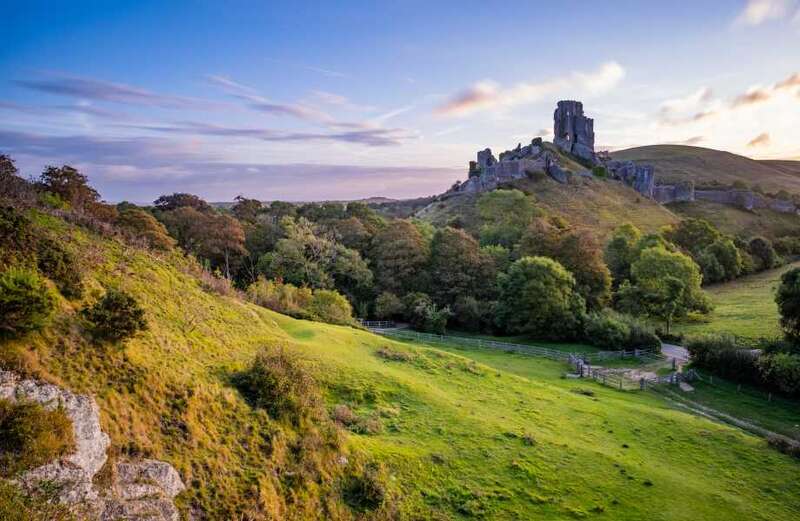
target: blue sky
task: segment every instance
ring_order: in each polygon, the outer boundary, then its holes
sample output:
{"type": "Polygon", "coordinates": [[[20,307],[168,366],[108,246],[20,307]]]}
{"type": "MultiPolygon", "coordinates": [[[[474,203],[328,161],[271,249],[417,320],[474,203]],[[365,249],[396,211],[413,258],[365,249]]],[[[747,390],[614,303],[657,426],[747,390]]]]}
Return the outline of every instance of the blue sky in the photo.
{"type": "Polygon", "coordinates": [[[800,0],[703,1],[685,2],[335,2],[327,6],[317,2],[80,2],[0,2],[0,152],[12,155],[25,175],[36,175],[45,164],[73,164],[85,172],[107,200],[151,201],[163,192],[190,191],[212,200],[229,200],[239,194],[266,199],[313,200],[373,196],[406,197],[438,193],[463,176],[476,151],[489,145],[497,152],[551,131],[553,106],[560,99],[580,99],[594,121],[598,147],[614,149],[656,143],[682,143],[723,149],[755,157],[800,157],[800,0]]]}

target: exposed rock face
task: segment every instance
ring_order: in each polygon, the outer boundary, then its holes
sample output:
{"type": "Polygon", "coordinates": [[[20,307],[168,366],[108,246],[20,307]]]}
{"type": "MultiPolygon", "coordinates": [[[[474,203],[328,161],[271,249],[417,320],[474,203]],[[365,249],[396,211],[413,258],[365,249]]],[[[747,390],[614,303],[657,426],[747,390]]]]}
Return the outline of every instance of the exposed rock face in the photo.
{"type": "Polygon", "coordinates": [[[179,475],[170,464],[154,460],[115,462],[111,487],[107,490],[98,489],[92,482],[93,477],[106,463],[110,437],[100,429],[99,406],[91,396],[78,395],[54,385],[28,380],[21,380],[14,373],[0,370],[0,397],[11,401],[26,400],[38,402],[51,410],[61,406],[73,424],[76,451],[65,457],[24,473],[16,482],[25,490],[35,490],[44,482],[58,486],[58,500],[71,506],[85,518],[105,521],[120,520],[178,521],[179,513],[171,500],[185,488],[179,475]]]}
{"type": "Polygon", "coordinates": [[[656,201],[662,204],[666,204],[674,202],[690,202],[695,200],[695,190],[694,183],[690,182],[675,184],[659,185],[655,187],[653,197],[656,201]]]}
{"type": "Polygon", "coordinates": [[[554,144],[563,150],[593,163],[595,162],[593,120],[584,116],[582,103],[578,101],[564,100],[558,102],[554,115],[554,144]]]}

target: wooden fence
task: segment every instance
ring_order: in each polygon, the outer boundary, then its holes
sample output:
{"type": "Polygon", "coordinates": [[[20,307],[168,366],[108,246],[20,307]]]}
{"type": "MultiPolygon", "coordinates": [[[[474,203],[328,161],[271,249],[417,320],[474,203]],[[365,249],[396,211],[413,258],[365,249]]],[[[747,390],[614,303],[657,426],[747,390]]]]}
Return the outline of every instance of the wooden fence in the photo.
{"type": "Polygon", "coordinates": [[[572,353],[543,346],[510,343],[480,338],[430,334],[406,329],[384,329],[364,325],[378,334],[396,338],[436,344],[453,344],[495,349],[551,359],[559,361],[569,361],[573,358],[579,358],[585,361],[597,361],[624,358],[637,358],[658,356],[654,351],[642,350],[612,351],[603,351],[588,353],[572,353]]]}

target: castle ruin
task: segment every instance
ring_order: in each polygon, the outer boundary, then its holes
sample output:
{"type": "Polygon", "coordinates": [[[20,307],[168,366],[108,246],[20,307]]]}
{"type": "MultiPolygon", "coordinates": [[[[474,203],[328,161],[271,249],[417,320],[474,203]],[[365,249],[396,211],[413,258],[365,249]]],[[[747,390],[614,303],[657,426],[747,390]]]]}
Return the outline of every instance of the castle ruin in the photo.
{"type": "Polygon", "coordinates": [[[792,202],[766,197],[747,190],[722,189],[696,190],[692,181],[670,184],[657,184],[654,166],[630,161],[613,160],[608,152],[595,153],[594,120],[585,116],[582,102],[571,100],[558,101],[554,114],[554,134],[553,145],[544,143],[541,137],[535,138],[527,145],[518,144],[516,148],[502,152],[497,159],[489,148],[479,151],[475,161],[470,161],[468,179],[453,186],[450,193],[474,193],[492,190],[501,185],[520,179],[547,176],[559,183],[566,184],[576,177],[593,177],[592,170],[599,168],[605,171],[610,179],[622,182],[643,196],[662,204],[700,200],[735,206],[747,210],[764,208],[783,213],[795,213],[799,210],[792,202]],[[563,164],[565,157],[571,160],[572,170],[563,164]],[[576,170],[574,164],[582,165],[576,170]]]}

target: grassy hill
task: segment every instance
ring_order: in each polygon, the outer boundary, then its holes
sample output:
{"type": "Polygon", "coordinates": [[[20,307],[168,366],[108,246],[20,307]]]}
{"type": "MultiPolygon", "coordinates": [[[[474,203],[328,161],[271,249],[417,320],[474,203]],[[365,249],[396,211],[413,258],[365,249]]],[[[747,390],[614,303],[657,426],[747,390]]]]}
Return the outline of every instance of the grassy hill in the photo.
{"type": "MultiPolygon", "coordinates": [[[[602,238],[606,238],[615,227],[629,221],[644,231],[655,231],[665,225],[677,222],[679,218],[667,208],[641,196],[633,190],[616,181],[574,176],[570,184],[561,184],[549,178],[538,180],[519,180],[510,185],[532,195],[536,205],[551,215],[559,215],[575,226],[593,229],[602,238]]],[[[458,218],[467,229],[476,229],[479,225],[475,204],[479,196],[475,194],[460,194],[441,201],[434,202],[414,214],[419,218],[440,226],[445,225],[458,218]]]]}
{"type": "MultiPolygon", "coordinates": [[[[190,263],[176,254],[161,257],[94,234],[41,214],[36,223],[62,236],[69,247],[83,254],[90,299],[108,285],[129,291],[146,307],[149,329],[119,350],[101,348],[84,340],[75,316],[82,303],[61,300],[57,315],[47,330],[2,346],[0,365],[97,396],[103,424],[117,455],[144,455],[172,462],[189,487],[179,498],[180,508],[211,519],[284,519],[292,516],[319,519],[318,498],[336,491],[337,470],[329,466],[331,457],[355,460],[360,454],[387,466],[389,490],[396,496],[397,516],[386,510],[379,515],[411,519],[721,519],[783,520],[800,516],[800,483],[791,478],[800,470],[798,462],[767,447],[764,441],[729,427],[675,409],[656,395],[627,393],[559,378],[565,367],[555,362],[514,356],[473,359],[461,351],[398,343],[357,329],[296,320],[214,292],[199,281],[190,263]],[[321,384],[327,410],[345,404],[370,427],[348,434],[340,451],[319,443],[319,439],[252,408],[231,384],[230,375],[246,366],[262,346],[282,345],[302,358],[321,384]],[[310,467],[323,469],[318,481],[297,484],[299,474],[310,467]],[[289,498],[309,510],[285,510],[289,498]],[[576,392],[589,385],[594,395],[576,392]]],[[[340,518],[369,518],[369,513],[344,509],[340,518]]]]}
{"type": "Polygon", "coordinates": [[[724,233],[745,238],[761,235],[773,239],[789,235],[800,235],[800,219],[797,215],[777,212],[766,209],[760,209],[756,211],[750,211],[732,206],[713,203],[705,201],[674,203],[667,205],[668,209],[681,218],[702,218],[713,224],[724,233]]]}
{"type": "Polygon", "coordinates": [[[800,267],[800,261],[782,267],[745,277],[729,282],[710,286],[706,288],[715,308],[707,321],[677,324],[675,330],[687,334],[715,333],[728,332],[739,336],[752,338],[780,336],[779,316],[774,297],[781,275],[789,269],[800,267]]]}
{"type": "Polygon", "coordinates": [[[623,150],[612,153],[614,159],[638,161],[654,165],[658,180],[668,181],[692,180],[698,185],[709,185],[716,181],[724,185],[730,185],[738,180],[750,186],[758,183],[766,192],[775,192],[782,189],[792,193],[800,193],[800,162],[792,161],[759,161],[728,152],[698,147],[678,145],[651,145],[623,150]]]}

